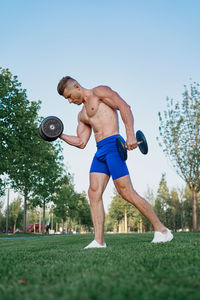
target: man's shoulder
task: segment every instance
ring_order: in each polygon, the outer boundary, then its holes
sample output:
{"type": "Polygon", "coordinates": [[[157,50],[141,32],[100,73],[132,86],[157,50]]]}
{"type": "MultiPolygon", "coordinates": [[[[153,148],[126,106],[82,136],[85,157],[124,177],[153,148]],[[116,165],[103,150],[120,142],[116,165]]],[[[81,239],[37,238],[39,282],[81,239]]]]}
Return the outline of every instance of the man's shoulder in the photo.
{"type": "Polygon", "coordinates": [[[85,114],[85,109],[84,105],[80,111],[79,110],[78,117],[79,119],[83,118],[85,114]]]}
{"type": "Polygon", "coordinates": [[[81,110],[78,114],[78,120],[83,123],[88,124],[89,124],[89,122],[85,107],[83,106],[81,110]]]}
{"type": "Polygon", "coordinates": [[[104,85],[100,85],[98,86],[94,88],[93,87],[93,92],[96,96],[100,96],[105,93],[112,90],[111,89],[109,86],[104,85]]]}

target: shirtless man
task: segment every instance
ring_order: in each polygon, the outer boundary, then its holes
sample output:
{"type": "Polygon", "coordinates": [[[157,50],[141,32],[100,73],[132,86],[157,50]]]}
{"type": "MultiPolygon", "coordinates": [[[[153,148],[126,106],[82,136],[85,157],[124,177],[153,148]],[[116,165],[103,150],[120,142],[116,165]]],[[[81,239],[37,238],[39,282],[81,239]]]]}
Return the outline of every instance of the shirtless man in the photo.
{"type": "Polygon", "coordinates": [[[134,150],[137,146],[137,142],[134,130],[134,121],[130,106],[114,91],[110,88],[106,86],[99,86],[92,89],[83,88],[76,80],[68,76],[60,80],[57,89],[59,94],[63,96],[71,103],[79,105],[83,104],[82,108],[78,115],[77,136],[62,134],[60,138],[67,143],[73,146],[83,149],[87,144],[93,130],[97,144],[97,150],[92,163],[90,171],[90,184],[88,192],[90,203],[91,214],[94,227],[95,239],[84,249],[93,248],[107,248],[104,239],[104,222],[105,216],[102,198],[103,193],[111,175],[118,193],[126,200],[136,207],[151,223],[155,230],[153,243],[166,242],[171,241],[173,237],[171,233],[160,221],[150,205],[146,200],[139,196],[133,188],[126,163],[121,158],[117,150],[116,141],[116,137],[119,136],[118,116],[116,111],[119,110],[122,119],[126,130],[126,145],[128,150],[134,150]]]}

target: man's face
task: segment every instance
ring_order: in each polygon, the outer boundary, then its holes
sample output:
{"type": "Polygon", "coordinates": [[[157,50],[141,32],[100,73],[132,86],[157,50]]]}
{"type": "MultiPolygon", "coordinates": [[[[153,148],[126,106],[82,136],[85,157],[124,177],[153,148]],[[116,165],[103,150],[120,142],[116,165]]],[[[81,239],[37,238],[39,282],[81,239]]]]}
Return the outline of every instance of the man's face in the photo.
{"type": "Polygon", "coordinates": [[[78,105],[82,104],[82,95],[80,91],[81,90],[79,90],[75,88],[69,90],[65,89],[63,93],[64,98],[68,99],[69,103],[73,103],[78,105]]]}

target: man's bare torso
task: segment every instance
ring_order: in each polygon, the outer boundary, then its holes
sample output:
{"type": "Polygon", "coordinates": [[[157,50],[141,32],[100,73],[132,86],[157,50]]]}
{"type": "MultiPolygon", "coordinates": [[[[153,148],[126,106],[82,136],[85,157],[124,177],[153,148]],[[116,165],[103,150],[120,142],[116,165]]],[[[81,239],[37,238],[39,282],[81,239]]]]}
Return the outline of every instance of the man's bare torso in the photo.
{"type": "Polygon", "coordinates": [[[108,137],[119,133],[119,128],[117,111],[119,111],[122,120],[125,126],[126,132],[126,145],[128,150],[134,150],[137,146],[137,140],[134,131],[134,121],[130,106],[120,97],[118,93],[114,91],[110,88],[106,86],[99,86],[95,88],[91,89],[86,89],[82,87],[77,83],[75,83],[72,88],[65,88],[62,94],[64,98],[68,99],[69,103],[73,103],[79,105],[83,104],[83,107],[81,111],[78,116],[77,136],[73,136],[62,134],[60,138],[69,144],[77,147],[82,149],[86,146],[91,135],[91,129],[93,129],[95,136],[96,141],[98,142],[108,137]]]}
{"type": "Polygon", "coordinates": [[[87,97],[87,101],[85,102],[83,107],[80,113],[80,121],[92,127],[95,137],[95,138],[97,142],[105,138],[119,133],[118,117],[117,112],[117,111],[101,101],[101,99],[92,92],[96,89],[92,89],[94,90],[91,90],[91,94],[87,97]]]}

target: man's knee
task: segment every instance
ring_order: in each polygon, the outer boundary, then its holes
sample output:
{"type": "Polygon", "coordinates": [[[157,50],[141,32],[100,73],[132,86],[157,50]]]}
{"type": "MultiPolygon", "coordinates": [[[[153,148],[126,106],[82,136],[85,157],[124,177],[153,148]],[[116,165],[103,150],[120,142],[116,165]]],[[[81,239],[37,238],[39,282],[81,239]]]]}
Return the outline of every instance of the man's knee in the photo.
{"type": "Polygon", "coordinates": [[[122,180],[116,180],[115,183],[116,188],[118,192],[125,200],[129,201],[130,196],[134,196],[133,195],[135,192],[130,181],[122,180]]]}
{"type": "Polygon", "coordinates": [[[128,197],[129,191],[128,187],[124,185],[120,185],[117,189],[119,194],[126,200],[128,200],[128,197]]]}
{"type": "Polygon", "coordinates": [[[88,190],[88,196],[91,202],[92,201],[96,201],[101,200],[102,194],[101,190],[97,187],[99,186],[93,186],[91,184],[88,190]]]}

